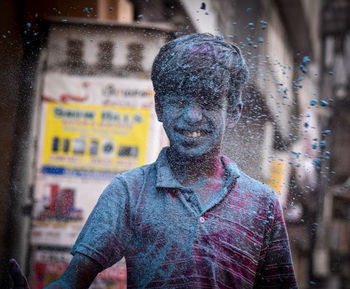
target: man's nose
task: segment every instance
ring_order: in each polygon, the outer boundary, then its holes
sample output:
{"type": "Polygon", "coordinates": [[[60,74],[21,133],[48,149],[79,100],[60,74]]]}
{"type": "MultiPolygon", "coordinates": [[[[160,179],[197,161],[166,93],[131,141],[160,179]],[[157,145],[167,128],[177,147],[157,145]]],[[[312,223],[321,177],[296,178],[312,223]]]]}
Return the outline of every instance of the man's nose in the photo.
{"type": "Polygon", "coordinates": [[[202,111],[201,107],[197,104],[192,102],[193,103],[189,103],[185,108],[184,113],[184,117],[187,123],[194,124],[201,121],[202,119],[202,111]]]}

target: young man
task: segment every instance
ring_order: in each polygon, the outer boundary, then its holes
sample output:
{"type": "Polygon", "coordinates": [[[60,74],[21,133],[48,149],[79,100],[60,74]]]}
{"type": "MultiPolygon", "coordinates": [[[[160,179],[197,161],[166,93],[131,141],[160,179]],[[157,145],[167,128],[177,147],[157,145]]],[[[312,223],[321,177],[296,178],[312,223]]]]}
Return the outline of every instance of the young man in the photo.
{"type": "MultiPolygon", "coordinates": [[[[249,75],[243,58],[237,47],[224,41],[221,37],[207,34],[191,34],[172,41],[163,46],[153,64],[152,77],[155,93],[156,110],[158,118],[162,123],[170,141],[170,147],[163,149],[156,162],[118,175],[104,191],[89,218],[72,250],[73,258],[68,268],[62,277],[47,288],[87,288],[100,271],[112,265],[125,256],[127,264],[128,288],[297,288],[289,247],[288,239],[281,208],[277,197],[271,189],[241,172],[233,162],[221,154],[222,142],[225,129],[234,127],[242,112],[241,90],[249,75]]],[[[13,263],[12,271],[18,274],[17,264],[13,263]]]]}

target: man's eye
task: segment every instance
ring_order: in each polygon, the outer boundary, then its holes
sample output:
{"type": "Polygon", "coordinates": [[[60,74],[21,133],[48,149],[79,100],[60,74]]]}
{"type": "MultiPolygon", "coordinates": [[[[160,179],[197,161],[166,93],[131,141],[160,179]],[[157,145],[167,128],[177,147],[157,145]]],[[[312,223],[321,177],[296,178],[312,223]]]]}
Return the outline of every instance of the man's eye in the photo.
{"type": "Polygon", "coordinates": [[[185,103],[183,102],[176,102],[172,105],[174,105],[174,107],[180,108],[184,108],[185,107],[185,103]]]}
{"type": "Polygon", "coordinates": [[[211,101],[205,103],[204,102],[202,107],[207,110],[220,109],[222,108],[222,105],[220,103],[214,102],[209,102],[211,101]]]}
{"type": "Polygon", "coordinates": [[[186,102],[184,100],[180,99],[170,99],[166,101],[165,105],[168,105],[174,107],[181,108],[185,106],[186,104],[186,102]]]}

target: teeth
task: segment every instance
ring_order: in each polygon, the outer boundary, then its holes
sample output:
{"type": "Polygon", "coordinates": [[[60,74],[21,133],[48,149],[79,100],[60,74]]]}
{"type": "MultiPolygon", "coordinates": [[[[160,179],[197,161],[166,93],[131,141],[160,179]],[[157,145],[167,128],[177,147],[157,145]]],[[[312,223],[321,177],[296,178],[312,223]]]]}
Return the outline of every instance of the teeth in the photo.
{"type": "Polygon", "coordinates": [[[201,136],[201,131],[195,131],[183,130],[179,130],[180,133],[188,137],[192,138],[196,138],[201,136]]]}
{"type": "Polygon", "coordinates": [[[189,136],[193,138],[199,137],[200,136],[200,132],[198,131],[197,133],[196,131],[189,134],[189,136]]]}

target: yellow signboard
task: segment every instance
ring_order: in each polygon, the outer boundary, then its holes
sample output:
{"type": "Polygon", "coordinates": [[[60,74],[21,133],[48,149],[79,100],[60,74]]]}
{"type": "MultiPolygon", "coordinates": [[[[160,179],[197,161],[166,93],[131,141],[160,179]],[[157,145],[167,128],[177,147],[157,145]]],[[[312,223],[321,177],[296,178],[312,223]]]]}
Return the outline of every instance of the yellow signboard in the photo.
{"type": "Polygon", "coordinates": [[[44,172],[88,171],[116,173],[134,168],[145,164],[147,147],[146,146],[149,129],[150,113],[150,108],[140,108],[76,104],[67,104],[51,102],[46,102],[45,117],[46,122],[44,130],[41,163],[44,172]]]}

